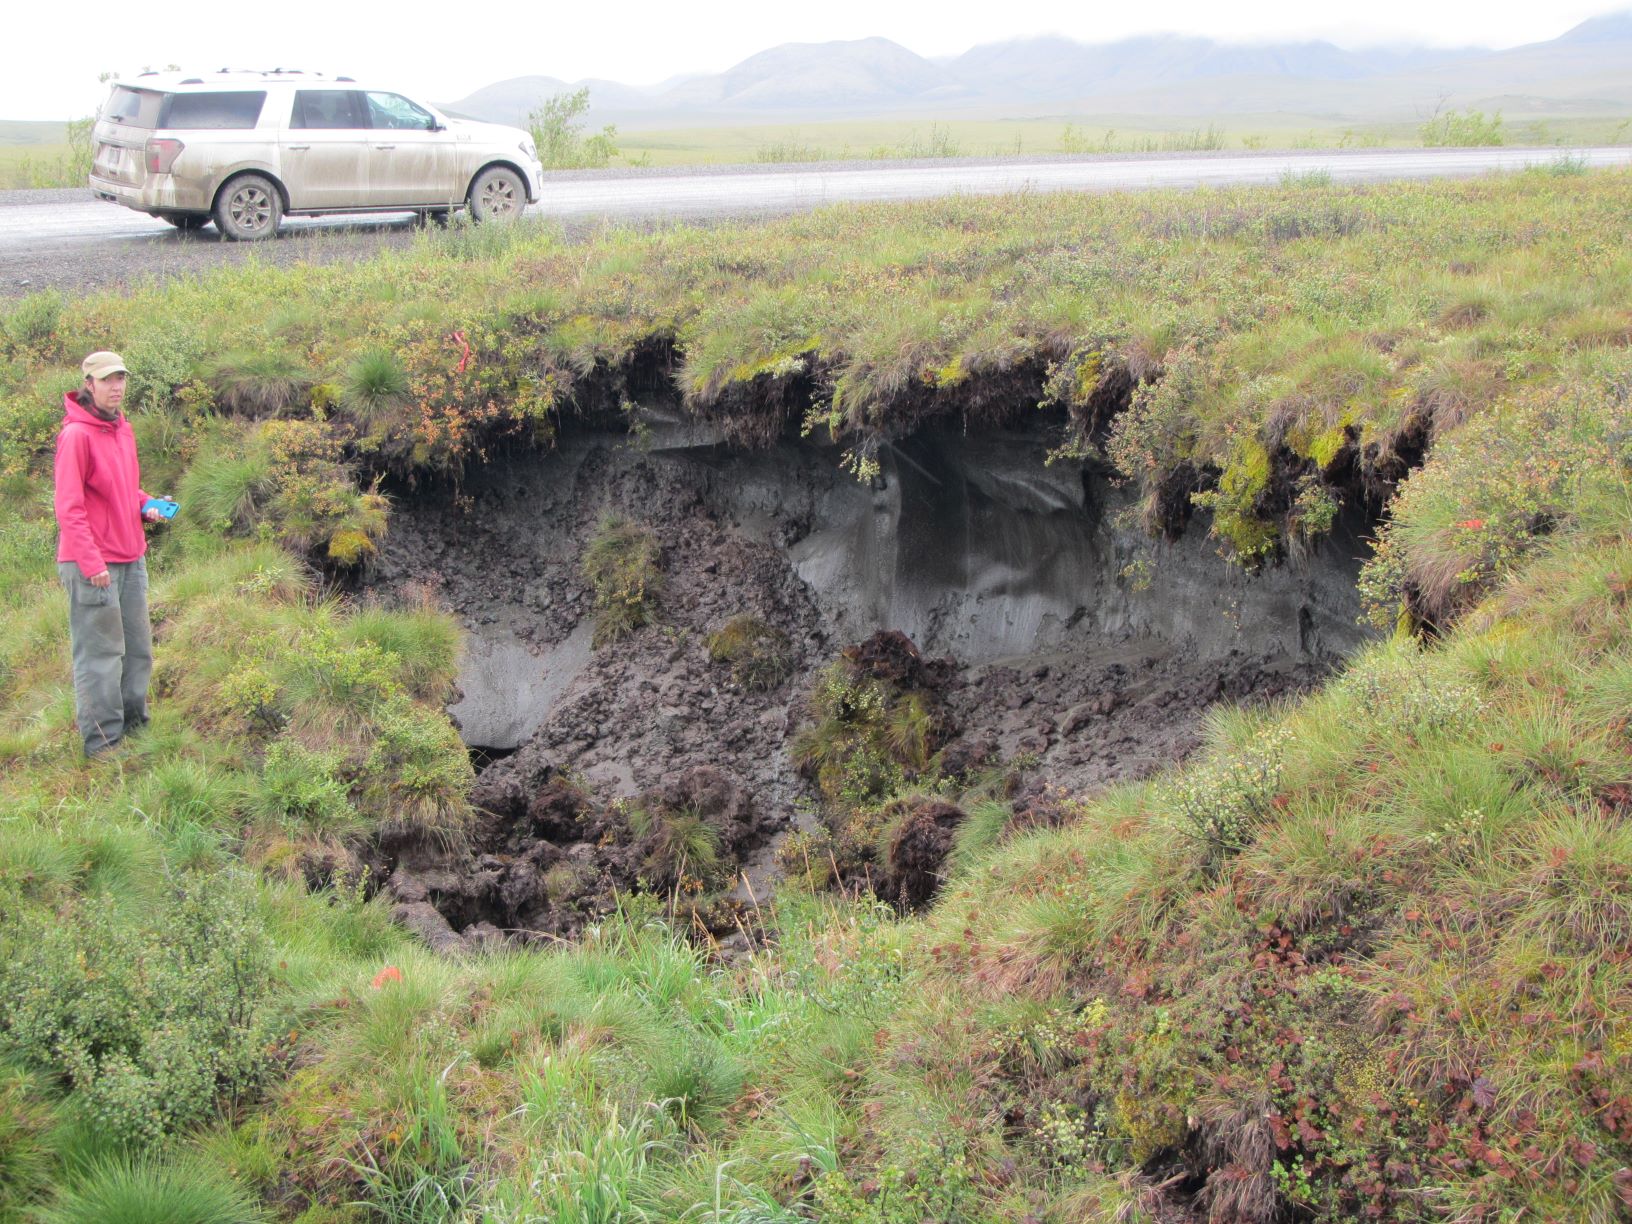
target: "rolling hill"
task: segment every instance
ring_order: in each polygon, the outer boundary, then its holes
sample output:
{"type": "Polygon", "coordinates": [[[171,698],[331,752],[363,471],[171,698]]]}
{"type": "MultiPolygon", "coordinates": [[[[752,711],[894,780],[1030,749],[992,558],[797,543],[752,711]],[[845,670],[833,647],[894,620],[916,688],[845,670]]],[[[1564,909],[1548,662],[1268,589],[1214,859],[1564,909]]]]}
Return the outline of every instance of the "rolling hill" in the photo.
{"type": "Polygon", "coordinates": [[[1502,108],[1515,115],[1617,114],[1632,110],[1632,11],[1590,19],[1549,41],[1508,49],[1406,47],[1347,49],[1325,41],[1234,44],[1193,36],[1154,34],[1103,44],[1087,44],[1054,35],[981,45],[953,58],[934,60],[884,38],[780,45],[755,54],[722,73],[693,76],[645,89],[600,80],[568,81],[531,75],[498,82],[448,106],[456,112],[494,121],[517,122],[544,97],[584,86],[590,89],[594,120],[632,126],[832,118],[892,114],[959,117],[1080,113],[1219,114],[1278,112],[1345,118],[1411,119],[1440,106],[1502,108]]]}

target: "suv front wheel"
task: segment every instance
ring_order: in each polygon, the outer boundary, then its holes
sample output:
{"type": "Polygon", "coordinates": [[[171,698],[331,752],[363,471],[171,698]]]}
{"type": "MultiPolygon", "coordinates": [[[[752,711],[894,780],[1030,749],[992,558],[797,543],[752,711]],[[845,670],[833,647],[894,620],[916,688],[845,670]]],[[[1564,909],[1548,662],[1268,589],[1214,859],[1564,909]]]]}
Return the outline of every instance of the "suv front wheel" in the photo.
{"type": "Polygon", "coordinates": [[[277,187],[266,177],[256,174],[247,174],[232,180],[220,192],[214,208],[214,218],[218,229],[225,238],[235,241],[256,240],[270,237],[275,234],[281,221],[282,201],[277,187]]]}
{"type": "Polygon", "coordinates": [[[519,174],[506,166],[495,166],[482,171],[472,183],[469,195],[471,217],[478,222],[519,218],[526,204],[526,187],[519,174]]]}

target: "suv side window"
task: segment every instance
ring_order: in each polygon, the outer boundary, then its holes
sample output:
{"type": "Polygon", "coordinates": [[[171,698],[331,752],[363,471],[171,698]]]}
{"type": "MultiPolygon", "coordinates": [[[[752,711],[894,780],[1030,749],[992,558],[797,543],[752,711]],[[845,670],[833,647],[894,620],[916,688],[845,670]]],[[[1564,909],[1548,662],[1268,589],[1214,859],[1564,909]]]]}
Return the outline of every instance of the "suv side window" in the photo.
{"type": "Polygon", "coordinates": [[[368,127],[360,102],[359,90],[297,90],[294,98],[290,127],[294,129],[359,129],[368,127]]]}
{"type": "Polygon", "coordinates": [[[176,93],[168,96],[157,125],[162,128],[189,129],[253,129],[257,125],[266,96],[265,91],[245,92],[176,93]]]}
{"type": "Polygon", "coordinates": [[[377,129],[416,130],[432,130],[437,122],[430,113],[401,95],[379,92],[370,92],[366,95],[371,128],[377,129]]]}

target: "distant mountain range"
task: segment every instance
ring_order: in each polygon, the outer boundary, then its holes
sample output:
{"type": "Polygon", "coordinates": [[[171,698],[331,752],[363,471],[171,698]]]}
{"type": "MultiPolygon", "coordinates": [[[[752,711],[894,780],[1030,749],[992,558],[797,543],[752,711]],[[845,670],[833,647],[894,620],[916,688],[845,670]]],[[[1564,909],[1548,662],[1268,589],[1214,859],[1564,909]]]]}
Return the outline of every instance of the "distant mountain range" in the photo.
{"type": "Polygon", "coordinates": [[[1430,106],[1505,108],[1511,114],[1560,115],[1632,113],[1632,10],[1588,20],[1555,39],[1511,49],[1401,47],[1348,50],[1327,42],[1231,44],[1200,37],[1160,34],[1090,45],[1051,35],[978,46],[956,57],[931,60],[885,38],[776,46],[749,57],[723,73],[682,77],[645,89],[604,80],[565,81],[543,75],[502,80],[448,105],[448,109],[475,118],[514,124],[546,98],[587,86],[595,121],[659,126],[913,114],[955,117],[1093,114],[1232,114],[1288,112],[1334,119],[1419,115],[1430,106]]]}

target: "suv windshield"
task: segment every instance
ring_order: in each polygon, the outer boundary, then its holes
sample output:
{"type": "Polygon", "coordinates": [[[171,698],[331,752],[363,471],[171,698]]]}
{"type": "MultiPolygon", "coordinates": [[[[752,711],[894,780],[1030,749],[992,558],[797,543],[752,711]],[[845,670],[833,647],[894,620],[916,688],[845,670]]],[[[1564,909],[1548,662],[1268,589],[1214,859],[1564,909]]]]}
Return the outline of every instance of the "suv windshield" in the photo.
{"type": "Polygon", "coordinates": [[[400,95],[380,92],[368,92],[367,99],[371,127],[375,129],[430,130],[435,127],[435,120],[429,112],[400,95]]]}
{"type": "Polygon", "coordinates": [[[257,125],[266,96],[264,91],[175,94],[168,96],[157,126],[164,128],[189,129],[252,129],[257,125]]]}
{"type": "Polygon", "coordinates": [[[102,119],[129,126],[151,129],[157,127],[160,113],[166,95],[155,91],[115,85],[101,113],[102,119]]]}

